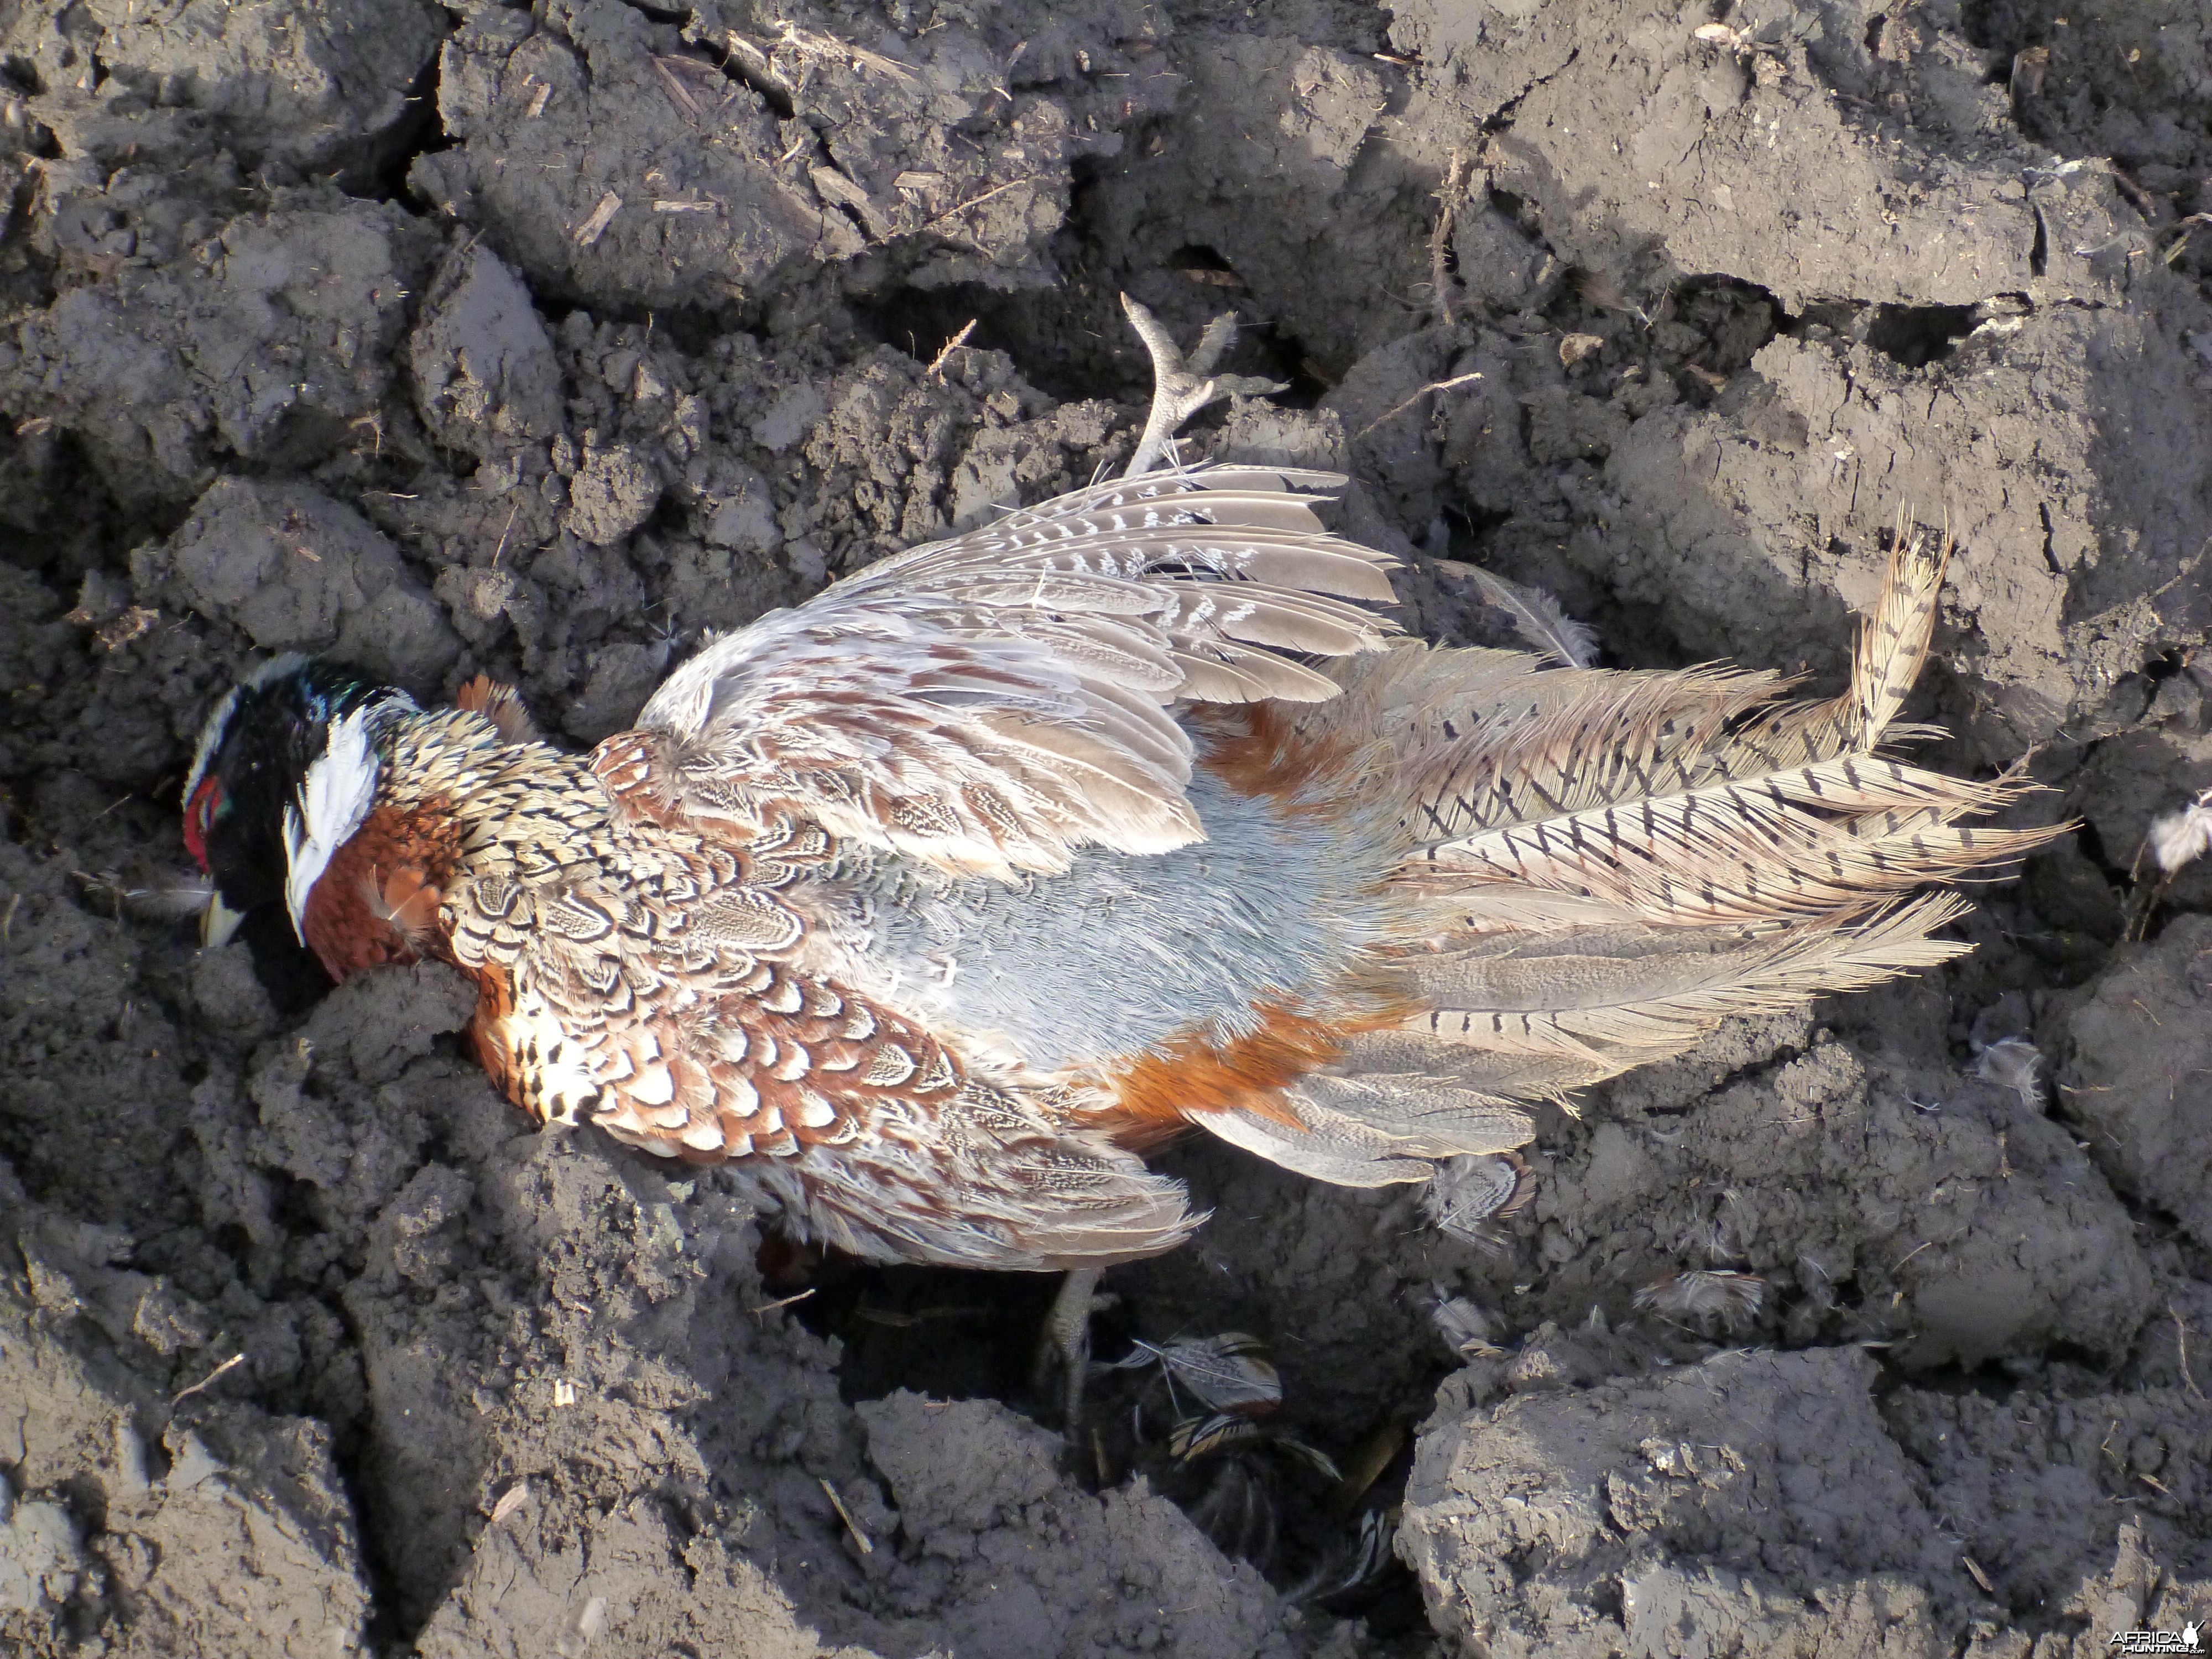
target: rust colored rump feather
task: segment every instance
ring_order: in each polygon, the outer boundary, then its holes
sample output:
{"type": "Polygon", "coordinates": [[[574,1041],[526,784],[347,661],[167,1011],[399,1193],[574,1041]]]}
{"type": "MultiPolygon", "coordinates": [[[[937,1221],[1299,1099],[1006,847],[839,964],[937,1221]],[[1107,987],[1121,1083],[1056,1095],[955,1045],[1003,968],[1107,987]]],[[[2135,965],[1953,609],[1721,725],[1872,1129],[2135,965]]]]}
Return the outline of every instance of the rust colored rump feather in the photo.
{"type": "MultiPolygon", "coordinates": [[[[1201,763],[1237,793],[1271,800],[1285,814],[1312,815],[1340,810],[1333,790],[1315,787],[1349,773],[1357,745],[1339,726],[1324,726],[1312,708],[1265,702],[1246,705],[1203,705],[1193,711],[1189,722],[1206,741],[1201,763]]],[[[1342,715],[1336,703],[1322,705],[1327,714],[1342,715]]]]}
{"type": "Polygon", "coordinates": [[[1304,1125],[1283,1101],[1282,1090],[1297,1080],[1340,1059],[1355,1036],[1397,1026],[1415,1010],[1411,1002],[1370,994],[1356,1007],[1324,1018],[1279,1002],[1261,1004],[1259,1029],[1222,1042],[1202,1032],[1186,1032],[1098,1079],[1115,1099],[1090,1120],[1127,1149],[1138,1152],[1164,1143],[1202,1115],[1242,1109],[1300,1131],[1304,1125]]]}

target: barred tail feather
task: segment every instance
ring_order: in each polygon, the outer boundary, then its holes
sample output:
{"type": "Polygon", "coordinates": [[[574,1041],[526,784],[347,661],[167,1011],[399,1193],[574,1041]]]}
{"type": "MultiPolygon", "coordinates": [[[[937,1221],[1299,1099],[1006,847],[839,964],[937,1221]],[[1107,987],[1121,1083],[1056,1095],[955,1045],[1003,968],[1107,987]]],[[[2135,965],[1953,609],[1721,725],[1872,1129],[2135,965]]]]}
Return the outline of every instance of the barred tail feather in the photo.
{"type": "Polygon", "coordinates": [[[1782,707],[1711,757],[1713,774],[1724,777],[1870,751],[1892,733],[1893,723],[1925,661],[1937,615],[1942,582],[1954,544],[1948,534],[1932,544],[1924,533],[1900,520],[1882,592],[1857,635],[1850,686],[1832,701],[1782,707]]]}
{"type": "Polygon", "coordinates": [[[1376,955],[1384,984],[1407,1014],[1395,1029],[1354,1038],[1335,1065],[1290,1091],[1290,1124],[1244,1114],[1205,1125],[1224,1138],[1318,1178],[1355,1186],[1418,1179],[1443,1158],[1504,1152],[1532,1133],[1523,1107],[1683,1053],[1732,1015],[1796,1005],[1942,964],[1969,947],[1935,936],[1968,908],[1947,885],[1996,873],[2065,829],[1993,830],[1973,823],[2034,787],[2018,770],[1978,783],[1877,756],[1884,740],[1924,733],[1894,723],[1928,651],[1949,544],[1900,532],[1882,594],[1860,634],[1849,689],[1828,702],[1784,704],[1777,676],[1714,667],[1652,674],[1549,668],[1519,653],[1436,649],[1408,643],[1327,665],[1346,695],[1285,719],[1278,773],[1292,772],[1292,744],[1340,757],[1323,790],[1351,793],[1399,836],[1389,886],[1401,904],[1404,936],[1376,955]]]}

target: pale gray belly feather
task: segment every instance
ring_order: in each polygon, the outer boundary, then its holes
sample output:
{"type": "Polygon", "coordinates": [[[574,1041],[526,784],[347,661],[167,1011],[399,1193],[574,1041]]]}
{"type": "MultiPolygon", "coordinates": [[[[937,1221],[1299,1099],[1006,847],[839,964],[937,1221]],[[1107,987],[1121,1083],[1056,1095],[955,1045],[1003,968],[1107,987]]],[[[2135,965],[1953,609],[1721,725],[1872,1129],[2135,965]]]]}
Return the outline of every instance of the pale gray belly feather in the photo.
{"type": "Polygon", "coordinates": [[[887,854],[849,866],[814,882],[813,903],[841,918],[833,927],[868,963],[890,1005],[941,1030],[1000,1037],[1033,1069],[1046,1072],[1133,1054],[1197,1026],[1224,1038],[1255,1029],[1255,1002],[1319,991],[1353,965],[1361,947],[1383,935],[1387,902],[1369,890],[1379,871],[1312,819],[1285,818],[1270,803],[1237,793],[1200,771],[1188,792],[1210,839],[1165,854],[1138,857],[1087,848],[1064,877],[1034,877],[1018,888],[992,880],[952,881],[887,854]]]}

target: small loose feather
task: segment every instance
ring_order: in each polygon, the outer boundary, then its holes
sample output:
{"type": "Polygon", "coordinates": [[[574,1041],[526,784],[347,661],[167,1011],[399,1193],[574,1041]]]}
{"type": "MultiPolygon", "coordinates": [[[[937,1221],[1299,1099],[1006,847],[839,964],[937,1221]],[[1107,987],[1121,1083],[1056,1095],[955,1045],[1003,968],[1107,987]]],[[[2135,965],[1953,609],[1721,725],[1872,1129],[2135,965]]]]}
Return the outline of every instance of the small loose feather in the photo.
{"type": "Polygon", "coordinates": [[[118,872],[107,871],[94,875],[79,872],[88,897],[95,897],[120,913],[158,922],[171,922],[202,915],[216,895],[214,885],[205,878],[161,879],[135,884],[118,872]]]}
{"type": "Polygon", "coordinates": [[[1436,1226],[1458,1238],[1486,1249],[1496,1248],[1498,1241],[1486,1224],[1522,1209],[1534,1193],[1527,1164],[1510,1151],[1491,1155],[1455,1157],[1441,1164],[1420,1195],[1423,1210],[1436,1226]]]}
{"type": "Polygon", "coordinates": [[[1494,1358],[1503,1351],[1496,1344],[1497,1328],[1492,1317],[1468,1297],[1455,1296],[1438,1298],[1431,1309],[1431,1320],[1437,1332],[1453,1352],[1465,1358],[1494,1358]]]}
{"type": "Polygon", "coordinates": [[[1587,668],[1595,662],[1599,647],[1596,634],[1589,627],[1567,616],[1556,599],[1542,589],[1510,581],[1480,566],[1446,567],[1466,573],[1490,605],[1507,612],[1518,633],[1540,654],[1565,666],[1587,668]]]}
{"type": "Polygon", "coordinates": [[[1238,1449],[1270,1449],[1285,1453],[1330,1482],[1342,1479],[1336,1464],[1325,1453],[1291,1435],[1236,1413],[1218,1412],[1206,1417],[1188,1417],[1177,1420],[1170,1430],[1169,1449],[1179,1462],[1194,1462],[1238,1449]]]}
{"type": "Polygon", "coordinates": [[[2041,1111],[2043,1102],[2041,1074],[2042,1055],[2034,1044],[2025,1037],[2014,1035],[1986,1045],[1976,1060],[1975,1077],[2013,1091],[2030,1110],[2041,1111]]]}
{"type": "Polygon", "coordinates": [[[1656,1313],[1665,1318],[1735,1330],[1755,1319],[1763,1304],[1765,1281],[1758,1275],[1735,1271],[1696,1269],[1647,1285],[1636,1291],[1632,1303],[1638,1310],[1656,1313]]]}
{"type": "Polygon", "coordinates": [[[1170,1383],[1188,1389],[1200,1403],[1214,1412],[1248,1413],[1268,1411],[1279,1405],[1282,1395],[1279,1376],[1258,1339],[1242,1332],[1226,1332],[1206,1339],[1182,1338],[1158,1346],[1139,1340],[1131,1354],[1107,1369],[1137,1369],[1158,1364],[1170,1383]]]}
{"type": "Polygon", "coordinates": [[[2212,848],[2212,788],[2206,788],[2179,811],[2154,817],[2149,827],[2147,843],[2162,874],[2169,877],[2212,848]]]}

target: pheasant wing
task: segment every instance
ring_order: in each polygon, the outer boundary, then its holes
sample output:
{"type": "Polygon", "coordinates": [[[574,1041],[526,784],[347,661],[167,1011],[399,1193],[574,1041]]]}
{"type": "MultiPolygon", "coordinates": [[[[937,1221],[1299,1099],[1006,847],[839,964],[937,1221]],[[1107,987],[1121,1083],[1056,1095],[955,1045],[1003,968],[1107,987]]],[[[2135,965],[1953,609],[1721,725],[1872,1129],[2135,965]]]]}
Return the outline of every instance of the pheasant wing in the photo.
{"type": "Polygon", "coordinates": [[[1138,854],[1164,851],[1202,837],[1186,797],[1193,745],[1170,709],[1178,702],[1322,701],[1339,687],[1298,658],[1338,656],[1380,647],[1391,627],[1368,607],[1392,601],[1388,556],[1326,533],[1303,489],[1341,483],[1330,473],[1225,467],[1156,472],[1076,491],[964,535],[901,553],[834,586],[811,601],[714,641],[671,677],[644,709],[638,728],[603,744],[592,763],[614,797],[633,812],[751,832],[781,817],[811,820],[835,836],[906,854],[962,875],[1059,872],[1085,844],[1138,854]]]}

